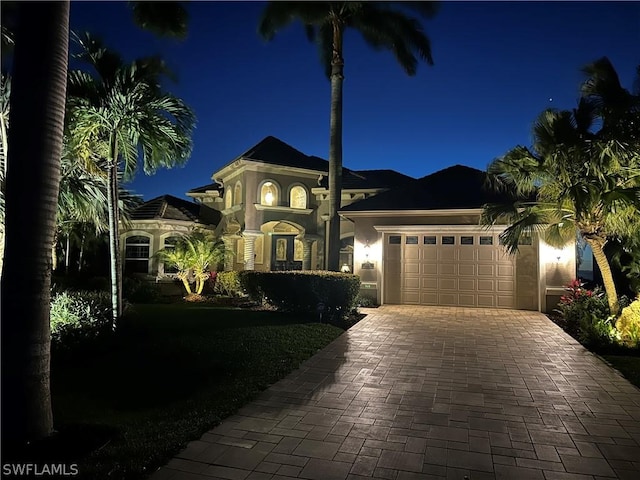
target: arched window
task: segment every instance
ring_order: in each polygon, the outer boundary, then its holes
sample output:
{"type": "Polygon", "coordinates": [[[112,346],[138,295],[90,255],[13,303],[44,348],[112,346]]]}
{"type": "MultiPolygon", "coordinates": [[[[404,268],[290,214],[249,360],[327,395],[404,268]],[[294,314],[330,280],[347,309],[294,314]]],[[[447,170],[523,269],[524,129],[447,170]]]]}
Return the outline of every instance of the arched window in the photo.
{"type": "Polygon", "coordinates": [[[225,190],[225,209],[228,209],[232,207],[233,203],[233,193],[231,189],[230,188],[225,190]]]}
{"type": "Polygon", "coordinates": [[[242,198],[242,186],[240,182],[239,181],[235,183],[234,192],[233,205],[240,205],[243,203],[242,198]]]}
{"type": "Polygon", "coordinates": [[[149,269],[150,247],[150,238],[145,236],[137,235],[139,236],[131,236],[125,239],[125,273],[141,273],[148,274],[149,269]]]}
{"type": "Polygon", "coordinates": [[[307,209],[307,193],[303,186],[293,186],[290,191],[290,207],[298,209],[307,209]]]}
{"type": "MultiPolygon", "coordinates": [[[[166,250],[173,250],[180,239],[180,237],[176,236],[171,236],[169,237],[165,237],[163,241],[163,248],[166,250]]],[[[164,262],[163,267],[164,274],[173,274],[178,273],[178,269],[175,265],[170,263],[164,262]]]]}
{"type": "Polygon", "coordinates": [[[268,206],[274,206],[278,204],[278,190],[276,185],[272,181],[268,181],[263,183],[260,192],[260,204],[268,206]]]}

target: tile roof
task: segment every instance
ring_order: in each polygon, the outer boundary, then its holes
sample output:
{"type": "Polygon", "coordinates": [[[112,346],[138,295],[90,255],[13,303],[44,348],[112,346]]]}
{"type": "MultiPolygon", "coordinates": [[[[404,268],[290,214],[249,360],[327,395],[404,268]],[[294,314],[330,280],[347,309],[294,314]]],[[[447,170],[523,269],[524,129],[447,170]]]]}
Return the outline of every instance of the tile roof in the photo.
{"type": "Polygon", "coordinates": [[[203,186],[194,188],[188,191],[188,193],[205,193],[208,191],[216,190],[219,191],[223,190],[223,186],[219,183],[212,183],[203,186]]]}
{"type": "Polygon", "coordinates": [[[353,211],[381,211],[426,210],[480,208],[486,203],[499,202],[505,197],[485,189],[485,183],[486,173],[477,169],[460,165],[455,165],[418,179],[390,189],[375,196],[351,204],[341,209],[345,213],[353,211]]]}
{"type": "Polygon", "coordinates": [[[134,210],[130,216],[132,220],[144,220],[161,219],[191,221],[198,221],[200,209],[200,205],[169,195],[164,195],[145,202],[134,210]]]}
{"type": "Polygon", "coordinates": [[[288,167],[302,168],[324,172],[328,172],[328,161],[315,156],[309,156],[292,147],[284,142],[272,136],[268,136],[239,156],[238,158],[246,158],[256,162],[283,166],[288,167]]]}

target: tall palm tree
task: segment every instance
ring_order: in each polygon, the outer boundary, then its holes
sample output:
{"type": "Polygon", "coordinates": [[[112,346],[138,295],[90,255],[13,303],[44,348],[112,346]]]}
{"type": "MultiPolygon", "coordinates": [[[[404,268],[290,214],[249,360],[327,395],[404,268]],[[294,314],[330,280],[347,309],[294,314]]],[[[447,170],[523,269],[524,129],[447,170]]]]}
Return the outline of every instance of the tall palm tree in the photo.
{"type": "MultiPolygon", "coordinates": [[[[52,420],[49,381],[50,324],[49,320],[51,260],[50,247],[55,228],[54,220],[59,186],[59,168],[64,122],[69,30],[69,0],[37,4],[18,3],[17,25],[15,38],[6,28],[5,8],[14,2],[3,2],[2,44],[4,53],[5,39],[16,40],[13,67],[14,90],[10,96],[14,120],[7,138],[13,149],[7,160],[8,164],[5,197],[5,251],[1,278],[10,279],[1,282],[1,298],[12,299],[1,303],[2,335],[2,373],[3,391],[2,414],[2,440],[25,442],[39,439],[52,433],[52,420]],[[24,222],[24,212],[28,212],[30,222],[24,222]],[[25,196],[24,185],[29,185],[29,194],[25,196]]],[[[179,33],[186,29],[186,15],[180,14],[181,6],[176,4],[174,19],[184,23],[174,30],[166,28],[171,22],[159,30],[166,34],[179,33]]],[[[134,9],[139,2],[131,2],[134,9]]]]}
{"type": "Polygon", "coordinates": [[[8,133],[9,150],[5,197],[5,216],[6,238],[1,290],[3,300],[1,306],[2,330],[2,440],[25,442],[45,437],[51,433],[53,424],[49,384],[50,337],[49,314],[51,275],[51,261],[50,248],[53,240],[59,184],[66,94],[69,10],[69,1],[40,3],[36,8],[29,4],[21,4],[13,63],[11,101],[11,127],[8,133]]]}
{"type": "Polygon", "coordinates": [[[531,150],[520,145],[490,164],[488,171],[495,187],[513,194],[513,203],[506,205],[486,205],[483,214],[483,222],[490,224],[506,221],[510,224],[501,236],[510,252],[516,251],[521,237],[535,230],[539,231],[551,245],[559,246],[574,238],[577,230],[591,248],[601,273],[611,312],[615,314],[619,312],[618,297],[609,262],[604,252],[604,246],[612,236],[631,236],[640,227],[640,149],[637,140],[637,130],[620,128],[622,121],[638,124],[638,101],[617,83],[610,81],[616,77],[609,75],[607,82],[595,73],[608,61],[591,64],[586,70],[590,76],[583,86],[583,97],[574,111],[545,110],[538,118],[533,129],[533,144],[531,150]]]}
{"type": "Polygon", "coordinates": [[[109,240],[111,263],[112,318],[114,328],[122,312],[122,273],[119,249],[118,176],[121,170],[128,179],[134,175],[141,159],[144,173],[151,174],[161,167],[170,168],[184,163],[190,156],[192,145],[191,136],[195,121],[194,113],[182,100],[162,91],[159,78],[165,71],[163,64],[157,58],[140,60],[125,65],[118,55],[105,49],[98,40],[86,35],[83,39],[77,39],[81,49],[80,57],[87,61],[94,71],[94,75],[81,71],[70,72],[69,91],[70,139],[78,156],[83,157],[89,163],[105,161],[108,194],[107,199],[109,218],[109,240]]]}
{"type": "Polygon", "coordinates": [[[328,269],[337,271],[339,267],[340,229],[340,220],[337,213],[341,205],[342,175],[342,124],[344,68],[343,43],[345,31],[349,28],[359,31],[367,43],[377,50],[391,50],[408,75],[415,75],[419,58],[433,65],[430,42],[417,19],[404,12],[411,8],[429,19],[437,12],[437,4],[433,2],[290,2],[271,1],[264,9],[258,29],[259,33],[267,40],[271,40],[278,31],[297,21],[304,25],[309,39],[317,42],[321,59],[331,83],[329,168],[329,224],[328,269]]]}

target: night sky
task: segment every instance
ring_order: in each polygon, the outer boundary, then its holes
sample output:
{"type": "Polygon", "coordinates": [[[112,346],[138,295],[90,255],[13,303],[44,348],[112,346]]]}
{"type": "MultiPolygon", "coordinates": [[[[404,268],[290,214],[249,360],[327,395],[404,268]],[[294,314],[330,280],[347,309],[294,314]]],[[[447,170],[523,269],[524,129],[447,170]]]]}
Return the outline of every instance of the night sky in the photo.
{"type": "MultiPolygon", "coordinates": [[[[416,77],[407,76],[389,52],[377,52],[365,45],[358,33],[351,32],[345,37],[344,128],[343,164],[352,169],[391,168],[411,176],[421,177],[453,164],[461,164],[483,169],[495,158],[518,144],[529,145],[531,126],[537,115],[546,108],[575,108],[583,65],[602,56],[609,56],[627,89],[631,87],[636,65],[640,63],[640,3],[636,2],[443,2],[438,16],[422,23],[430,38],[435,65],[420,64],[416,77]]],[[[134,27],[126,2],[71,2],[71,27],[78,32],[89,30],[128,59],[160,53],[179,76],[176,83],[167,83],[167,89],[187,102],[195,111],[198,119],[192,157],[184,167],[161,171],[148,178],[141,170],[129,187],[147,200],[166,193],[182,197],[189,189],[209,183],[213,172],[270,134],[307,154],[328,158],[330,85],[319,62],[316,46],[308,42],[300,24],[287,28],[268,44],[256,34],[262,2],[189,2],[190,21],[188,38],[182,42],[157,38],[134,27]]]]}

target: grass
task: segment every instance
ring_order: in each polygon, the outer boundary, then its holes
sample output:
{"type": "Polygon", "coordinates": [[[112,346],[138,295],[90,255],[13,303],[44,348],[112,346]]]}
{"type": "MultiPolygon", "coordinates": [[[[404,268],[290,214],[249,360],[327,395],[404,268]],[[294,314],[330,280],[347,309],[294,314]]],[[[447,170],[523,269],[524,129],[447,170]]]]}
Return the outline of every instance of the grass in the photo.
{"type": "Polygon", "coordinates": [[[640,388],[640,357],[636,356],[605,355],[604,355],[603,357],[609,362],[628,379],[631,383],[640,388]]]}
{"type": "Polygon", "coordinates": [[[127,317],[122,330],[102,353],[89,355],[85,358],[54,357],[52,365],[52,393],[55,423],[60,431],[89,427],[106,433],[111,440],[103,447],[78,462],[82,478],[102,478],[133,479],[142,478],[179,451],[187,441],[197,438],[253,398],[261,391],[296,368],[304,361],[340,335],[342,330],[332,326],[308,322],[304,319],[279,313],[218,308],[199,304],[137,305],[127,317]]]}

